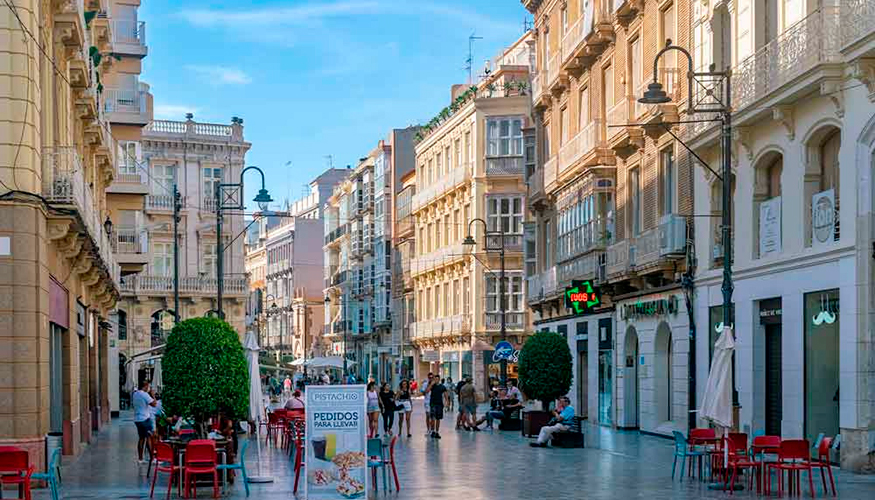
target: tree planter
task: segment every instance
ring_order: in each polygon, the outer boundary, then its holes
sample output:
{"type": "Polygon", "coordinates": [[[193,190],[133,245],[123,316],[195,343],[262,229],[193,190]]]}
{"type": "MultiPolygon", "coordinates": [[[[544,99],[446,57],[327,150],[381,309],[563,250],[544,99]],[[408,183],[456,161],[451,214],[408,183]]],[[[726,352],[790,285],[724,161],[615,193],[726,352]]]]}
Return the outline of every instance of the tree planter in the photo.
{"type": "Polygon", "coordinates": [[[537,437],[540,432],[541,428],[547,425],[551,417],[551,413],[546,411],[522,411],[522,427],[521,432],[524,437],[537,437]]]}

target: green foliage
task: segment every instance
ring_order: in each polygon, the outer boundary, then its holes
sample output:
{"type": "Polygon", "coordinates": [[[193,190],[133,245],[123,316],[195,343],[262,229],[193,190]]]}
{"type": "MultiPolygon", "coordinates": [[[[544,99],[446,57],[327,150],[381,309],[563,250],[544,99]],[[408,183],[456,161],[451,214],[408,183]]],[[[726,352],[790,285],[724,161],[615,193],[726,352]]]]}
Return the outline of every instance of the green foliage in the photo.
{"type": "Polygon", "coordinates": [[[519,371],[520,388],[527,396],[544,402],[545,406],[557,398],[566,394],[570,389],[573,377],[572,368],[572,357],[566,339],[557,333],[551,332],[538,332],[531,336],[524,345],[519,355],[518,365],[519,371]]]}
{"type": "Polygon", "coordinates": [[[249,393],[249,377],[246,358],[237,333],[225,322],[216,318],[193,318],[177,324],[168,337],[162,362],[164,386],[162,395],[164,408],[168,415],[175,415],[193,420],[199,424],[220,412],[232,419],[242,419],[248,417],[249,393]]]}
{"type": "Polygon", "coordinates": [[[95,18],[98,13],[98,11],[94,10],[92,11],[86,11],[83,15],[85,23],[86,23],[86,27],[90,27],[90,25],[91,21],[95,18]]]}

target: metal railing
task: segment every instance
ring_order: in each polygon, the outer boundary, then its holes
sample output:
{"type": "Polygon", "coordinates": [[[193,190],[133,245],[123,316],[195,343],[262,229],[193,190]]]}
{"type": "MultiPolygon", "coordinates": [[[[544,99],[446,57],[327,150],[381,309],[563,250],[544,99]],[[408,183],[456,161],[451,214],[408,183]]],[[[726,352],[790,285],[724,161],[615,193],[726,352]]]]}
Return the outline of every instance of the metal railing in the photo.
{"type": "MultiPolygon", "coordinates": [[[[841,60],[840,50],[845,26],[840,25],[840,10],[836,7],[822,7],[790,27],[773,40],[736,66],[732,71],[732,97],[736,110],[741,111],[767,96],[822,63],[837,62],[841,60]]],[[[873,25],[869,23],[866,28],[871,30],[873,25]]]]}
{"type": "Polygon", "coordinates": [[[611,240],[614,222],[612,218],[604,217],[601,217],[591,220],[572,229],[566,233],[559,235],[557,239],[557,260],[562,261],[570,259],[590,251],[597,248],[602,248],[608,245],[611,240]]]}
{"type": "Polygon", "coordinates": [[[607,137],[611,139],[625,130],[624,127],[618,125],[624,125],[629,123],[629,109],[628,105],[629,99],[627,96],[624,96],[607,111],[607,137]]]}
{"type": "Polygon", "coordinates": [[[625,239],[607,247],[607,258],[606,271],[609,276],[623,274],[635,265],[635,242],[625,239]]]}
{"type": "Polygon", "coordinates": [[[411,338],[416,339],[454,335],[471,333],[471,314],[458,314],[456,315],[427,320],[421,320],[410,324],[411,338]]]}
{"type": "Polygon", "coordinates": [[[842,0],[840,7],[841,11],[841,26],[842,46],[846,47],[855,43],[861,39],[875,33],[875,0],[842,0]]]}
{"type": "Polygon", "coordinates": [[[486,157],[486,175],[522,175],[524,171],[524,160],[522,156],[515,156],[511,157],[486,157]]]}
{"type": "Polygon", "coordinates": [[[527,277],[527,301],[532,302],[542,300],[558,292],[557,271],[557,267],[553,266],[546,270],[533,276],[527,277]]]}
{"type": "Polygon", "coordinates": [[[147,112],[146,99],[146,91],[139,89],[130,89],[108,88],[103,90],[104,111],[108,113],[118,113],[143,114],[147,112]]]}
{"type": "MultiPolygon", "coordinates": [[[[520,330],[525,328],[526,316],[526,312],[512,311],[505,311],[505,322],[507,330],[520,330]]],[[[499,330],[500,327],[502,312],[485,312],[484,317],[485,328],[488,330],[499,330]]]]}
{"type": "Polygon", "coordinates": [[[148,253],[148,234],[144,228],[128,227],[118,227],[114,229],[112,241],[113,245],[113,251],[119,254],[144,254],[148,253]]]}
{"type": "Polygon", "coordinates": [[[544,168],[537,168],[528,179],[528,195],[529,199],[545,195],[546,193],[544,187],[544,168]]]}
{"type": "MultiPolygon", "coordinates": [[[[173,294],[173,276],[158,276],[138,274],[129,276],[123,278],[120,287],[122,294],[129,295],[150,294],[173,294]]],[[[217,278],[191,277],[186,277],[179,278],[179,289],[181,293],[197,295],[202,294],[211,295],[217,292],[217,278]]],[[[249,294],[247,278],[237,277],[225,277],[224,282],[224,293],[231,295],[245,295],[249,294]]]]}
{"type": "Polygon", "coordinates": [[[104,229],[90,184],[86,183],[84,170],[78,150],[74,146],[62,147],[44,148],[42,152],[43,163],[42,174],[42,194],[46,200],[55,204],[72,206],[76,211],[83,222],[86,230],[96,245],[98,252],[114,282],[118,283],[120,271],[112,252],[112,244],[104,229]]]}
{"type": "Polygon", "coordinates": [[[574,165],[575,162],[593,150],[597,144],[597,135],[600,128],[601,119],[593,119],[590,123],[562,146],[559,152],[559,172],[563,172],[567,169],[574,165]]]}

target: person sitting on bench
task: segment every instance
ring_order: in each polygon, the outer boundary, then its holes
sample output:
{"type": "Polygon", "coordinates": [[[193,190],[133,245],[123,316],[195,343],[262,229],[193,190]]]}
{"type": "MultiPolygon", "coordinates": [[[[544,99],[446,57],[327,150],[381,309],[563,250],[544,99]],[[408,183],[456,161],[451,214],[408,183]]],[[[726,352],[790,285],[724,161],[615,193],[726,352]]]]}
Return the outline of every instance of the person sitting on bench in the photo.
{"type": "Polygon", "coordinates": [[[563,396],[556,401],[556,409],[552,411],[554,416],[551,420],[549,424],[541,428],[537,441],[529,444],[533,447],[546,447],[548,443],[556,432],[561,432],[568,431],[573,424],[575,416],[575,409],[570,405],[570,400],[567,396],[563,396]]]}

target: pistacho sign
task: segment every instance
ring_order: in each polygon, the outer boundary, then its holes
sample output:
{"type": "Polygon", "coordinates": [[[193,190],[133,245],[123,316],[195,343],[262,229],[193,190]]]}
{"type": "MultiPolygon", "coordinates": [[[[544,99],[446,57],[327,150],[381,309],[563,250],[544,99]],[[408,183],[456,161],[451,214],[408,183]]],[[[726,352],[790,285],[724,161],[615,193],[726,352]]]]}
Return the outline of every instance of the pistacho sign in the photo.
{"type": "Polygon", "coordinates": [[[601,304],[601,294],[599,289],[593,286],[591,281],[587,280],[572,280],[572,286],[566,288],[565,299],[566,307],[573,310],[577,314],[581,314],[589,311],[595,307],[601,304]]]}

